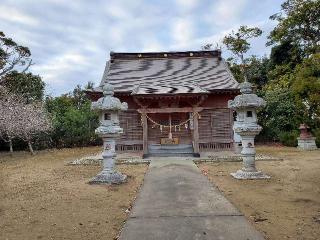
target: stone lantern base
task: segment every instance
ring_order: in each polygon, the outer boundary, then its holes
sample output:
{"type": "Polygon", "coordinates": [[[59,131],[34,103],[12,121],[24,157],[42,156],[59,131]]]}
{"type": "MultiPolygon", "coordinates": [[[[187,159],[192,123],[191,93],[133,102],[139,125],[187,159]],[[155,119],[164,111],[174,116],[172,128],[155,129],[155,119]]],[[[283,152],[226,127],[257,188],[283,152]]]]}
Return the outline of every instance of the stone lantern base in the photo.
{"type": "Polygon", "coordinates": [[[119,184],[127,182],[127,176],[118,172],[106,173],[104,173],[103,171],[97,175],[90,181],[89,180],[89,184],[119,184]]]}
{"type": "Polygon", "coordinates": [[[109,136],[103,136],[104,148],[104,150],[102,154],[103,160],[103,170],[90,181],[89,180],[89,184],[118,184],[125,183],[127,180],[127,176],[117,171],[116,172],[115,165],[116,154],[115,149],[115,141],[114,139],[110,139],[109,136]]]}
{"type": "Polygon", "coordinates": [[[270,179],[271,177],[265,174],[260,171],[246,171],[241,169],[234,173],[230,173],[230,175],[237,179],[253,179],[270,179]]]}
{"type": "Polygon", "coordinates": [[[317,147],[315,143],[315,139],[317,138],[313,137],[303,138],[298,137],[297,139],[298,141],[298,149],[305,150],[316,150],[317,148],[317,147]]]}
{"type": "Polygon", "coordinates": [[[261,127],[257,125],[255,128],[250,128],[252,129],[247,128],[247,131],[243,131],[239,134],[241,134],[242,142],[242,149],[241,153],[243,161],[243,168],[234,173],[231,173],[231,177],[232,176],[237,179],[268,179],[271,177],[257,170],[255,164],[255,157],[256,153],[254,145],[254,138],[257,134],[259,131],[261,127]]]}

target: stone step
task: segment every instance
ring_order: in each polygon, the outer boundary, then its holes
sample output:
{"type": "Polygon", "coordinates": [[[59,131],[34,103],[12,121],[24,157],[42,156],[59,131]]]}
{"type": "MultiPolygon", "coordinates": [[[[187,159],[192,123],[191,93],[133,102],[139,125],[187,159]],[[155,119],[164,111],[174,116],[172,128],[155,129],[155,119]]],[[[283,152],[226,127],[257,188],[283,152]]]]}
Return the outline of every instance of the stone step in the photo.
{"type": "Polygon", "coordinates": [[[185,144],[171,145],[151,144],[148,146],[149,154],[152,157],[192,157],[193,155],[193,148],[191,144],[185,144]]]}
{"type": "Polygon", "coordinates": [[[193,153],[172,153],[168,152],[166,153],[151,153],[150,152],[149,157],[193,157],[193,153]]]}
{"type": "Polygon", "coordinates": [[[182,150],[188,150],[186,151],[192,150],[193,152],[193,148],[191,144],[181,144],[173,145],[169,144],[167,145],[161,144],[151,144],[149,145],[148,146],[149,150],[171,150],[175,151],[182,150]]]}
{"type": "Polygon", "coordinates": [[[193,149],[159,149],[153,150],[149,149],[149,153],[193,153],[193,149]]]}

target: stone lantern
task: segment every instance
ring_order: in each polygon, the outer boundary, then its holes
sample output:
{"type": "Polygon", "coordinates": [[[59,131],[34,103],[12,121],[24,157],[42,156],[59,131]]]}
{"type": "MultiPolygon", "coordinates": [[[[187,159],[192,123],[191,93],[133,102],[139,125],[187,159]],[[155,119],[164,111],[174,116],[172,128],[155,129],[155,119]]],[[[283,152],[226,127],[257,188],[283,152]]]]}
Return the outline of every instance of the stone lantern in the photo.
{"type": "Polygon", "coordinates": [[[237,113],[237,125],[234,126],[234,131],[241,136],[242,145],[242,149],[241,153],[243,160],[243,168],[234,173],[231,173],[232,176],[237,179],[265,179],[270,177],[257,170],[255,166],[255,157],[256,153],[254,144],[254,140],[255,136],[259,134],[262,129],[262,127],[257,124],[257,115],[256,110],[261,107],[265,106],[265,101],[252,92],[252,86],[249,82],[245,82],[240,85],[240,89],[241,95],[236,96],[234,100],[230,100],[228,103],[228,107],[236,111],[237,113]]]}
{"type": "Polygon", "coordinates": [[[298,142],[298,148],[302,150],[316,150],[317,148],[315,141],[316,138],[312,136],[309,126],[308,126],[305,124],[301,124],[299,127],[300,132],[300,136],[297,138],[298,142]]]}
{"type": "Polygon", "coordinates": [[[125,182],[128,176],[122,174],[114,169],[116,153],[115,152],[115,138],[119,137],[123,130],[119,124],[119,112],[123,110],[127,110],[128,107],[126,102],[121,103],[119,99],[113,96],[114,92],[113,86],[107,83],[103,87],[103,97],[99,98],[96,102],[93,102],[91,108],[99,113],[100,126],[94,132],[99,135],[103,140],[103,151],[102,155],[103,159],[103,170],[88,183],[95,184],[119,184],[125,182]]]}

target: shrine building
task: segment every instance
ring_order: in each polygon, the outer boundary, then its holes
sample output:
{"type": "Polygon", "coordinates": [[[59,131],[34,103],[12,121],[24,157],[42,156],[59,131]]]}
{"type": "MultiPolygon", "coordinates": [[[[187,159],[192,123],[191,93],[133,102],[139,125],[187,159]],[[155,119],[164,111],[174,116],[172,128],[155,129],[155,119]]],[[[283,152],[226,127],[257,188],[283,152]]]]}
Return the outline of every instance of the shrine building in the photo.
{"type": "Polygon", "coordinates": [[[111,52],[104,71],[100,86],[92,90],[88,90],[87,93],[91,100],[95,101],[102,96],[102,86],[108,82],[114,86],[115,96],[128,103],[128,110],[120,113],[120,124],[123,129],[123,133],[117,141],[116,145],[117,151],[143,151],[144,157],[152,155],[164,156],[171,155],[189,155],[198,156],[205,151],[233,150],[233,113],[227,106],[228,100],[232,99],[239,94],[238,83],[233,76],[219,50],[207,51],[163,52],[137,53],[121,53],[111,52]]]}

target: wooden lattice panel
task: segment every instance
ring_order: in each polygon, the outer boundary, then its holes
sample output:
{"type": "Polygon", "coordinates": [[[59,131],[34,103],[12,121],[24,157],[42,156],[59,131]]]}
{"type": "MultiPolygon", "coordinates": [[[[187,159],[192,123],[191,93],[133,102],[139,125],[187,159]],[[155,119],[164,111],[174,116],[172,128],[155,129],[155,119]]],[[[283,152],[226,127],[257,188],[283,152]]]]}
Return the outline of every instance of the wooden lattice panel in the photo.
{"type": "Polygon", "coordinates": [[[123,135],[122,133],[118,142],[121,143],[135,144],[136,143],[142,143],[142,133],[141,118],[139,113],[135,110],[128,110],[120,113],[119,117],[120,123],[120,125],[123,129],[123,135]]]}
{"type": "Polygon", "coordinates": [[[201,143],[199,144],[199,148],[201,152],[208,151],[216,151],[227,150],[231,150],[233,146],[232,143],[219,143],[210,142],[206,143],[201,143]]]}
{"type": "Polygon", "coordinates": [[[229,109],[225,108],[218,108],[214,109],[204,109],[201,113],[201,119],[199,119],[199,143],[228,143],[232,142],[233,131],[232,130],[232,113],[229,109]]]}

